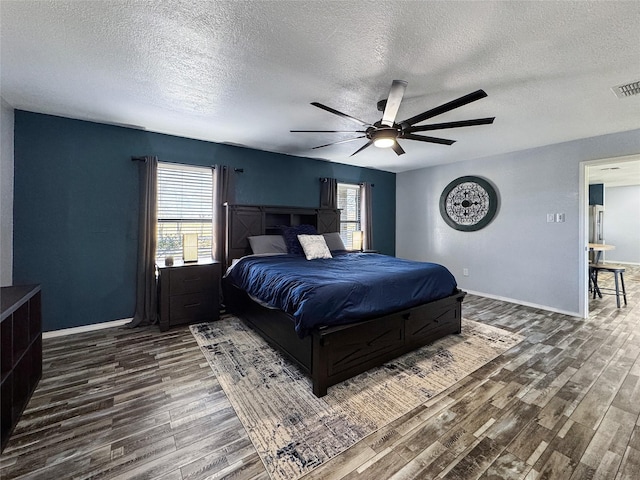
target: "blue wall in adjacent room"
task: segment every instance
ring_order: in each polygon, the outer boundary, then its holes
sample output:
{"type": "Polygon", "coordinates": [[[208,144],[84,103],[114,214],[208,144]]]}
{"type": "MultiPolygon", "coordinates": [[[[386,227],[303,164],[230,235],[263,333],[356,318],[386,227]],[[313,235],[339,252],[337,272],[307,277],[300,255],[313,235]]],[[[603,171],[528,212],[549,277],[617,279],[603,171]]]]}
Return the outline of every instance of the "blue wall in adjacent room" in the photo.
{"type": "Polygon", "coordinates": [[[138,164],[130,160],[131,156],[156,155],[162,161],[199,165],[223,164],[245,169],[236,178],[236,203],[317,207],[319,203],[320,177],[333,177],[343,182],[354,183],[366,181],[375,184],[373,201],[374,247],[385,254],[395,254],[395,174],[306,158],[297,157],[101,124],[16,110],[15,115],[14,284],[37,283],[42,285],[43,305],[43,330],[50,331],[131,317],[134,312],[138,201],[138,164]]]}

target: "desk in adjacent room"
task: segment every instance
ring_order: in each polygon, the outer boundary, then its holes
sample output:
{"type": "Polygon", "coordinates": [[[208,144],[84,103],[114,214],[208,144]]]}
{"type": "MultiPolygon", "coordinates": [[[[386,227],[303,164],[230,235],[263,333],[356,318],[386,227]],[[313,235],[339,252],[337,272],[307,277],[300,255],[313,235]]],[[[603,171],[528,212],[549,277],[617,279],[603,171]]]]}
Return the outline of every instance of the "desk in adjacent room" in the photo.
{"type": "Polygon", "coordinates": [[[597,274],[596,270],[593,266],[601,263],[601,257],[603,251],[607,251],[615,249],[614,245],[601,244],[593,243],[588,243],[589,252],[594,252],[593,259],[589,266],[589,291],[594,291],[594,299],[596,294],[602,299],[602,295],[600,289],[597,282],[597,274]]]}
{"type": "Polygon", "coordinates": [[[615,249],[615,245],[599,244],[593,243],[589,243],[588,246],[590,252],[593,251],[594,253],[593,263],[600,263],[601,257],[603,251],[607,251],[615,249]]]}

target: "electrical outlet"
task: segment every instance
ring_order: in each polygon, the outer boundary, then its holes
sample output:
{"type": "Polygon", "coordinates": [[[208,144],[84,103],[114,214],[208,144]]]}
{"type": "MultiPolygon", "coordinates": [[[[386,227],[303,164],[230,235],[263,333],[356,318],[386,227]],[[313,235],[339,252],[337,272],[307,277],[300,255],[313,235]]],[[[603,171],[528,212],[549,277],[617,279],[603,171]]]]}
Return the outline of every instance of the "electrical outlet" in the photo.
{"type": "Polygon", "coordinates": [[[547,223],[551,223],[555,222],[555,215],[552,213],[548,213],[547,216],[547,223]]]}
{"type": "Polygon", "coordinates": [[[565,221],[565,213],[556,213],[555,220],[558,223],[564,223],[565,221]]]}
{"type": "Polygon", "coordinates": [[[469,272],[468,268],[463,268],[463,276],[469,276],[469,272]]]}

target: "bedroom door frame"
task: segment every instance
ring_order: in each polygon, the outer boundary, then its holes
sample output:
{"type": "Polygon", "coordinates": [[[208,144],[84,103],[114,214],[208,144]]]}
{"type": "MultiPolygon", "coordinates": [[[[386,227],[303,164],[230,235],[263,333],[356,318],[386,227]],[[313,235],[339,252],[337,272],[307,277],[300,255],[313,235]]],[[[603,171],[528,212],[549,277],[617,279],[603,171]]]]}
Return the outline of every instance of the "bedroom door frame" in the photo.
{"type": "Polygon", "coordinates": [[[588,230],[589,168],[614,163],[638,160],[638,154],[620,156],[580,162],[579,175],[579,241],[578,250],[581,256],[578,271],[580,292],[582,292],[579,301],[579,314],[584,318],[588,318],[589,314],[588,268],[588,230]]]}
{"type": "Polygon", "coordinates": [[[599,161],[584,161],[580,162],[579,175],[579,235],[578,233],[579,244],[577,250],[581,257],[578,263],[579,292],[583,293],[579,296],[579,313],[582,318],[588,318],[589,314],[588,268],[588,220],[587,216],[588,190],[588,169],[590,165],[594,164],[599,161]]]}

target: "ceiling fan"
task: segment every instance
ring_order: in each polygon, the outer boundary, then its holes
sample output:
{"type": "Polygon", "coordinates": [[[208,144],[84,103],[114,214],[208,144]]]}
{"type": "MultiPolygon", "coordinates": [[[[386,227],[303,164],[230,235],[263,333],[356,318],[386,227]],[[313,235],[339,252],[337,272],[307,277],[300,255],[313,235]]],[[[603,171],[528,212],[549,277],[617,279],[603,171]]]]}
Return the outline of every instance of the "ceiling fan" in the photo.
{"type": "Polygon", "coordinates": [[[396,117],[407,85],[407,81],[393,80],[388,97],[378,102],[377,109],[384,112],[381,120],[372,124],[356,118],[317,102],[311,102],[312,105],[339,116],[353,121],[366,128],[362,130],[290,130],[295,133],[357,133],[364,134],[357,137],[314,147],[311,149],[316,149],[366,138],[368,142],[350,155],[355,155],[373,144],[380,148],[392,148],[397,155],[401,155],[405,153],[404,149],[398,144],[398,139],[403,139],[447,145],[454,144],[455,140],[420,135],[416,135],[416,132],[489,124],[493,123],[495,117],[439,123],[427,125],[415,125],[428,119],[483,98],[488,95],[481,89],[402,121],[396,123],[396,117]]]}

